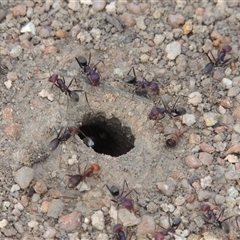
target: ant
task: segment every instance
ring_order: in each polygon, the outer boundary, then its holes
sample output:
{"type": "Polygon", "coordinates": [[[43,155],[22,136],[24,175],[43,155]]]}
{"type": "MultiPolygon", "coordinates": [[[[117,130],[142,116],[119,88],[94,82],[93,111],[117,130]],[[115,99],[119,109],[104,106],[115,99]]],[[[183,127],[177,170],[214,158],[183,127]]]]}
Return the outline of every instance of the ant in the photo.
{"type": "Polygon", "coordinates": [[[226,53],[230,52],[232,49],[232,47],[228,45],[223,45],[220,52],[218,54],[217,59],[215,59],[211,51],[210,52],[213,59],[213,60],[210,58],[208,53],[206,53],[207,56],[210,62],[205,66],[204,71],[205,74],[211,74],[213,72],[214,68],[218,66],[218,65],[222,65],[228,62],[231,58],[229,58],[225,60],[224,59],[226,55],[226,53]]]}
{"type": "Polygon", "coordinates": [[[170,234],[168,233],[173,233],[173,235],[181,222],[181,218],[175,218],[172,223],[171,225],[169,221],[169,223],[170,227],[161,231],[156,233],[155,236],[155,238],[153,239],[158,240],[163,240],[166,238],[164,237],[170,234]]]}
{"type": "Polygon", "coordinates": [[[117,224],[113,227],[113,231],[117,236],[118,240],[127,240],[126,234],[125,234],[123,230],[123,226],[121,224],[117,224]]]}
{"type": "Polygon", "coordinates": [[[165,117],[165,114],[168,114],[170,118],[180,116],[186,114],[186,110],[185,109],[181,107],[177,108],[175,108],[177,102],[180,96],[176,99],[176,100],[172,108],[168,108],[164,101],[162,99],[162,102],[164,106],[164,108],[160,108],[156,106],[153,107],[149,115],[149,119],[154,120],[159,120],[165,117]]]}
{"type": "Polygon", "coordinates": [[[86,58],[82,57],[82,56],[78,58],[77,57],[75,58],[78,63],[78,65],[82,68],[84,72],[87,76],[90,82],[93,86],[99,86],[100,82],[100,75],[101,74],[97,73],[97,68],[96,66],[101,62],[103,63],[102,59],[101,61],[100,61],[92,67],[90,67],[91,55],[91,51],[89,54],[89,58],[88,62],[87,62],[86,58]]]}
{"type": "Polygon", "coordinates": [[[188,128],[184,129],[178,130],[176,132],[168,135],[167,138],[166,142],[165,142],[167,147],[173,148],[176,147],[177,143],[178,144],[180,136],[188,130],[188,128]]]}
{"type": "Polygon", "coordinates": [[[73,175],[65,175],[69,177],[69,182],[68,187],[70,188],[74,188],[82,181],[87,177],[91,177],[94,172],[99,172],[101,168],[100,167],[98,164],[94,163],[89,166],[91,167],[88,167],[81,175],[80,172],[80,167],[78,164],[78,170],[79,174],[73,175]]]}
{"type": "Polygon", "coordinates": [[[131,190],[123,196],[125,187],[125,184],[128,188],[127,181],[125,180],[124,179],[122,191],[120,195],[119,189],[115,186],[112,186],[111,188],[106,184],[102,187],[106,186],[109,191],[110,192],[114,199],[112,199],[110,200],[114,202],[119,204],[117,206],[121,205],[120,204],[125,208],[131,212],[135,212],[132,200],[128,198],[125,198],[133,191],[137,193],[136,190],[133,189],[131,190]]]}
{"type": "Polygon", "coordinates": [[[127,83],[132,84],[134,84],[136,86],[136,90],[135,88],[134,92],[140,93],[137,95],[142,95],[144,94],[140,94],[141,92],[141,90],[145,90],[147,92],[151,92],[155,94],[159,94],[159,88],[157,82],[144,80],[142,81],[137,81],[137,77],[136,76],[134,67],[132,67],[127,74],[126,80],[127,78],[127,83]],[[132,71],[134,76],[131,76],[130,73],[132,71]],[[137,91],[138,90],[140,91],[137,91]]]}
{"type": "MultiPolygon", "coordinates": [[[[53,151],[57,148],[59,144],[64,142],[68,140],[71,136],[79,134],[79,129],[76,127],[73,126],[65,128],[64,132],[61,135],[62,130],[63,129],[61,129],[56,138],[55,138],[49,143],[49,147],[51,151],[53,151]]],[[[56,132],[56,129],[55,130],[56,132]]]]}
{"type": "MultiPolygon", "coordinates": [[[[240,215],[234,215],[226,218],[222,220],[220,220],[224,213],[224,209],[221,210],[218,217],[216,215],[213,211],[210,205],[209,204],[205,204],[201,206],[201,210],[204,214],[202,215],[205,222],[213,225],[217,227],[221,228],[227,233],[231,232],[230,231],[229,226],[225,221],[233,217],[237,217],[240,215]]],[[[237,224],[238,226],[238,222],[236,220],[237,224]]]]}
{"type": "Polygon", "coordinates": [[[57,74],[52,74],[54,75],[50,76],[49,81],[51,82],[63,92],[67,95],[68,94],[70,98],[76,102],[80,101],[79,100],[79,97],[77,93],[77,92],[81,92],[84,90],[70,90],[69,88],[71,85],[74,79],[76,83],[76,79],[74,77],[71,81],[68,86],[66,86],[64,76],[63,79],[60,79],[57,74]]]}

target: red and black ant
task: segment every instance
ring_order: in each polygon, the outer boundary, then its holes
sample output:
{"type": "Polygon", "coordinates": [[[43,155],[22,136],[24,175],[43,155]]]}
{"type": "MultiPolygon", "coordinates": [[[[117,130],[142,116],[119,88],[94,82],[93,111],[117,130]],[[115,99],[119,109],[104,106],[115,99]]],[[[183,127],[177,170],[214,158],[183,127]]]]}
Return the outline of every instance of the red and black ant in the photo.
{"type": "MultiPolygon", "coordinates": [[[[234,217],[236,218],[240,216],[238,215],[234,215],[226,218],[222,220],[219,219],[222,218],[224,213],[224,209],[221,210],[218,217],[216,215],[213,211],[212,207],[208,204],[205,204],[201,206],[201,210],[203,213],[202,215],[205,222],[205,223],[214,225],[215,226],[221,228],[227,233],[231,232],[229,226],[226,221],[227,220],[234,217]]],[[[238,226],[238,222],[236,220],[237,224],[238,226]]]]}
{"type": "Polygon", "coordinates": [[[82,68],[84,72],[87,76],[91,84],[91,85],[95,86],[99,86],[100,82],[100,75],[97,71],[97,65],[101,62],[103,63],[102,59],[101,61],[100,61],[92,67],[90,67],[91,55],[91,51],[89,54],[89,58],[88,63],[86,59],[87,58],[82,57],[82,56],[77,58],[77,57],[75,58],[78,63],[78,65],[82,68]]]}
{"type": "Polygon", "coordinates": [[[99,172],[101,168],[100,167],[98,164],[94,163],[89,166],[91,167],[88,167],[81,175],[80,172],[80,167],[78,164],[78,170],[79,174],[73,175],[65,175],[69,177],[69,181],[68,186],[70,188],[74,188],[82,181],[87,177],[91,177],[93,173],[98,172],[99,172]]]}
{"type": "Polygon", "coordinates": [[[63,76],[63,79],[60,79],[57,74],[52,74],[54,75],[50,76],[49,81],[51,82],[63,92],[67,95],[69,95],[70,98],[76,102],[80,101],[79,100],[79,97],[77,93],[78,92],[83,92],[84,90],[80,89],[82,90],[70,90],[69,88],[71,85],[74,79],[76,83],[76,79],[74,77],[71,81],[68,86],[65,84],[65,80],[63,76]]]}
{"type": "Polygon", "coordinates": [[[53,151],[57,148],[59,144],[65,142],[72,136],[76,134],[76,135],[79,134],[79,129],[76,127],[73,126],[65,128],[64,132],[62,134],[62,128],[59,132],[56,138],[55,138],[49,143],[49,147],[51,151],[53,151]]]}
{"type": "MultiPolygon", "coordinates": [[[[71,136],[78,135],[81,133],[84,137],[83,142],[89,147],[93,147],[95,144],[92,138],[86,136],[79,128],[72,126],[65,128],[64,132],[62,134],[62,129],[61,129],[56,138],[55,138],[49,143],[49,147],[51,151],[53,151],[57,148],[59,144],[67,141],[71,136]]],[[[56,129],[55,130],[56,132],[56,129]]]]}
{"type": "Polygon", "coordinates": [[[149,115],[149,119],[155,120],[159,120],[165,117],[165,114],[168,114],[170,118],[180,116],[186,114],[186,112],[185,108],[179,107],[180,108],[175,108],[177,102],[180,96],[179,96],[176,100],[172,108],[168,108],[164,101],[162,99],[162,102],[164,106],[164,108],[160,108],[156,106],[153,107],[149,115]]]}
{"type": "Polygon", "coordinates": [[[167,235],[168,237],[169,233],[173,233],[173,235],[181,222],[181,218],[175,218],[172,223],[171,225],[169,222],[170,227],[169,225],[169,228],[168,228],[156,233],[155,236],[154,240],[155,239],[156,240],[164,240],[167,235]]]}
{"type": "Polygon", "coordinates": [[[128,187],[126,180],[124,180],[123,185],[122,191],[120,195],[119,189],[115,186],[112,186],[110,189],[107,184],[103,185],[106,186],[109,191],[113,197],[115,199],[111,199],[111,201],[112,201],[119,204],[116,205],[119,206],[120,204],[125,208],[131,212],[135,212],[134,206],[133,205],[133,201],[131,199],[127,198],[126,198],[129,194],[133,192],[133,191],[137,193],[136,190],[133,189],[129,191],[129,192],[124,195],[125,185],[128,187]]]}
{"type": "Polygon", "coordinates": [[[113,227],[113,231],[117,236],[118,240],[127,240],[127,237],[123,230],[123,226],[121,224],[117,224],[113,227]]]}
{"type": "Polygon", "coordinates": [[[204,71],[205,74],[209,74],[213,73],[214,68],[220,65],[222,65],[228,62],[231,58],[229,58],[225,60],[224,59],[226,55],[226,53],[230,52],[232,49],[232,47],[228,45],[223,45],[220,52],[218,54],[217,59],[215,59],[211,51],[210,52],[213,59],[213,61],[210,57],[208,53],[206,53],[207,56],[210,62],[205,66],[204,71]]]}
{"type": "Polygon", "coordinates": [[[144,80],[142,81],[137,81],[137,77],[136,76],[134,67],[132,67],[127,74],[126,80],[127,80],[126,82],[130,84],[134,84],[136,87],[134,91],[135,92],[139,95],[145,95],[149,92],[156,94],[159,94],[159,88],[157,82],[144,80]],[[131,70],[133,72],[133,76],[130,75],[131,70]]]}

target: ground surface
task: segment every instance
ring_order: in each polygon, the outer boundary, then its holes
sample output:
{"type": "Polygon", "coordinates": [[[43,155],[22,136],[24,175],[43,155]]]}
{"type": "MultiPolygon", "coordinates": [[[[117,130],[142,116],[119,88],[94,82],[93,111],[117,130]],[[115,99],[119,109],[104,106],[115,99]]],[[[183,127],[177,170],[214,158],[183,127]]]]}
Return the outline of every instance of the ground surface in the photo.
{"type": "MultiPolygon", "coordinates": [[[[200,212],[201,206],[206,203],[212,203],[217,213],[225,208],[224,217],[240,213],[240,164],[239,155],[231,155],[226,160],[224,154],[230,146],[239,146],[240,138],[240,79],[239,74],[240,4],[234,1],[179,1],[133,1],[132,5],[124,1],[107,1],[107,5],[102,11],[93,13],[93,7],[82,1],[20,1],[1,1],[0,45],[1,55],[0,63],[1,97],[0,180],[1,184],[0,203],[0,239],[116,239],[112,227],[118,222],[124,225],[124,231],[132,232],[132,239],[154,239],[154,232],[150,227],[145,230],[138,223],[143,215],[153,218],[158,231],[170,219],[177,217],[183,219],[175,239],[239,239],[240,234],[233,217],[227,221],[230,226],[230,234],[210,224],[205,225],[200,212]],[[68,126],[80,127],[84,123],[88,123],[96,116],[95,120],[117,118],[121,124],[110,124],[100,121],[100,125],[106,125],[116,137],[118,145],[121,150],[131,137],[135,138],[134,147],[128,152],[118,157],[100,154],[85,145],[81,139],[72,137],[65,144],[60,144],[56,150],[50,151],[48,147],[49,142],[56,137],[55,128],[59,130],[68,126]],[[129,215],[127,210],[115,221],[110,211],[110,194],[103,184],[121,186],[126,178],[129,189],[135,189],[138,193],[131,193],[137,213],[129,215]],[[131,67],[135,68],[138,79],[154,80],[158,82],[160,90],[159,96],[144,97],[132,94],[133,86],[126,83],[124,78],[131,67]],[[171,107],[180,94],[177,106],[185,107],[188,115],[171,118],[167,115],[159,121],[149,120],[148,116],[155,103],[162,107],[161,98],[171,107]],[[203,69],[209,61],[203,51],[213,50],[213,55],[217,56],[222,44],[229,44],[233,50],[227,56],[232,58],[226,65],[216,68],[213,74],[205,75],[203,69]],[[48,81],[51,74],[58,74],[65,77],[67,84],[74,76],[77,81],[69,89],[84,89],[87,95],[88,105],[83,92],[79,92],[79,102],[74,102],[48,81]],[[75,57],[83,56],[88,59],[90,51],[93,65],[102,60],[98,66],[102,79],[99,87],[93,87],[76,62],[75,57]],[[94,162],[102,166],[98,177],[91,177],[74,189],[68,189],[66,174],[78,174],[78,162],[82,171],[94,162]],[[166,135],[188,127],[175,148],[165,147],[166,135]],[[181,54],[172,58],[166,54],[166,46],[175,41],[181,44],[181,54]],[[35,25],[36,35],[30,32],[20,33],[21,28],[31,21],[35,25]],[[122,140],[120,125],[129,129],[127,140],[122,140]],[[192,24],[192,28],[187,35],[182,25],[189,20],[192,24]],[[74,212],[80,214],[68,224],[69,214],[74,212]],[[50,101],[42,96],[41,90],[47,91],[50,101]],[[129,221],[130,215],[138,218],[129,221]],[[101,215],[95,221],[96,214],[101,215]],[[120,22],[126,24],[124,29],[120,22]],[[189,94],[197,92],[194,96],[189,94]],[[191,122],[193,116],[195,121],[191,122]]],[[[236,147],[233,152],[239,154],[240,150],[236,147]]],[[[174,55],[177,46],[170,50],[174,55]]],[[[106,132],[98,135],[104,139],[106,132]]]]}

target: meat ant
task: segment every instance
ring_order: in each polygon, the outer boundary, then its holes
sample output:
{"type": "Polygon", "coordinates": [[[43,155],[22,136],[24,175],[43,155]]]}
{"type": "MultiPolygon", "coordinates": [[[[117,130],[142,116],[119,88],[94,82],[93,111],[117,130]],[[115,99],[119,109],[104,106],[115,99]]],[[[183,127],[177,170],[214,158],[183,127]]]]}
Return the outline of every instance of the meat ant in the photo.
{"type": "Polygon", "coordinates": [[[99,172],[101,168],[100,167],[98,164],[94,163],[89,166],[91,167],[88,167],[81,175],[80,172],[80,167],[78,164],[78,174],[74,175],[65,175],[69,177],[69,181],[68,186],[70,188],[74,188],[82,181],[87,177],[91,177],[94,172],[99,172]]]}
{"type": "Polygon", "coordinates": [[[231,58],[229,58],[225,60],[224,59],[226,55],[226,53],[230,52],[232,49],[232,47],[228,45],[223,45],[218,55],[216,60],[212,53],[211,51],[210,51],[212,59],[210,58],[209,53],[206,53],[207,56],[210,62],[205,66],[204,71],[205,74],[211,74],[213,72],[214,68],[220,65],[222,65],[228,62],[231,58]]]}
{"type": "Polygon", "coordinates": [[[82,68],[84,72],[87,76],[89,80],[91,85],[95,86],[99,86],[100,82],[100,73],[97,72],[97,65],[101,62],[103,63],[102,59],[101,61],[100,61],[92,67],[90,67],[91,55],[91,51],[89,54],[89,58],[88,63],[86,59],[87,58],[82,57],[82,56],[77,58],[77,57],[75,58],[78,63],[78,65],[82,68]]]}
{"type": "Polygon", "coordinates": [[[127,240],[127,237],[123,230],[123,226],[121,224],[117,224],[113,227],[113,231],[117,236],[118,240],[127,240]]]}
{"type": "MultiPolygon", "coordinates": [[[[237,218],[240,215],[234,215],[226,218],[222,220],[219,219],[222,218],[224,213],[224,209],[221,210],[218,217],[216,215],[213,211],[211,206],[209,204],[205,204],[201,206],[201,210],[203,213],[202,215],[205,222],[205,223],[214,225],[215,226],[221,228],[227,233],[231,232],[230,231],[229,226],[226,221],[227,220],[233,217],[237,218]]],[[[238,222],[236,220],[237,224],[238,226],[238,222]]]]}
{"type": "Polygon", "coordinates": [[[144,80],[142,81],[137,81],[137,77],[136,76],[134,67],[132,67],[127,74],[126,80],[127,78],[127,83],[132,84],[134,84],[136,87],[137,88],[133,91],[139,93],[138,95],[146,95],[144,94],[140,94],[143,92],[140,90],[144,90],[147,92],[145,93],[151,92],[155,94],[159,94],[159,88],[157,82],[144,80]],[[133,76],[130,75],[131,70],[133,72],[133,76]]]}
{"type": "MultiPolygon", "coordinates": [[[[94,142],[91,138],[87,137],[79,128],[72,126],[64,128],[66,129],[62,133],[62,128],[59,132],[56,138],[55,138],[49,143],[49,147],[51,151],[53,151],[57,148],[59,144],[65,142],[72,136],[77,135],[81,132],[84,136],[85,138],[83,140],[86,146],[87,145],[89,147],[93,147],[95,143],[94,142]]],[[[56,128],[55,131],[57,131],[56,128]]]]}
{"type": "Polygon", "coordinates": [[[135,212],[132,199],[126,198],[130,193],[134,191],[135,192],[137,193],[136,190],[133,189],[129,191],[129,192],[124,195],[125,184],[128,188],[127,181],[125,180],[124,179],[122,191],[120,195],[119,189],[116,186],[112,186],[111,188],[106,184],[102,187],[106,186],[109,191],[113,197],[113,198],[115,198],[110,200],[116,203],[118,203],[117,206],[117,208],[120,204],[125,208],[131,212],[135,212]]]}
{"type": "Polygon", "coordinates": [[[163,240],[166,238],[164,237],[170,234],[168,233],[173,233],[173,235],[180,224],[181,222],[181,218],[175,218],[172,223],[171,225],[169,221],[169,223],[170,227],[169,225],[169,228],[168,228],[156,233],[155,236],[155,238],[153,239],[158,240],[163,240]]]}
{"type": "MultiPolygon", "coordinates": [[[[83,92],[84,90],[80,89],[82,90],[70,90],[69,88],[71,85],[74,79],[76,83],[76,79],[74,77],[71,81],[68,86],[65,84],[65,80],[63,76],[63,79],[60,79],[57,74],[52,74],[54,75],[50,76],[49,81],[51,82],[63,92],[67,95],[69,95],[70,98],[76,102],[80,101],[79,100],[79,97],[77,93],[78,92],[83,92]]],[[[86,95],[85,96],[86,98],[86,95]]]]}
{"type": "Polygon", "coordinates": [[[172,108],[168,108],[164,101],[162,99],[162,102],[164,106],[164,108],[160,108],[156,106],[153,107],[149,115],[149,119],[154,120],[159,120],[164,118],[166,113],[167,114],[168,114],[170,118],[180,116],[186,114],[186,112],[185,108],[179,107],[180,108],[175,108],[177,102],[180,96],[176,99],[176,100],[172,108]]]}

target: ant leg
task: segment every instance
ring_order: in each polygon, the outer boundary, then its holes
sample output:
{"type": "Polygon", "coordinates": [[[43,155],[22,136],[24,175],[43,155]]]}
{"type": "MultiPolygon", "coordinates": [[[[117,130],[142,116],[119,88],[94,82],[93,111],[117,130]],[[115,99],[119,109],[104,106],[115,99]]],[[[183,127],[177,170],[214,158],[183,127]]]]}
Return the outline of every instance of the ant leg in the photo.
{"type": "MultiPolygon", "coordinates": [[[[106,187],[107,187],[108,191],[110,192],[113,197],[115,197],[113,193],[112,195],[112,192],[107,184],[103,184],[105,185],[101,188],[106,187]]],[[[117,201],[113,199],[110,200],[116,203],[117,201]]]]}
{"type": "Polygon", "coordinates": [[[101,61],[104,65],[104,62],[101,60],[96,64],[92,67],[96,72],[96,67],[101,61]]]}
{"type": "Polygon", "coordinates": [[[180,97],[180,95],[179,95],[176,100],[172,108],[174,111],[177,101],[178,103],[178,101],[180,97]]]}
{"type": "Polygon", "coordinates": [[[123,184],[123,186],[121,194],[118,196],[122,196],[124,192],[125,188],[125,184],[128,188],[128,185],[126,179],[124,179],[123,184]]]}
{"type": "Polygon", "coordinates": [[[89,60],[87,65],[89,66],[91,59],[91,50],[89,53],[89,60]]]}
{"type": "MultiPolygon", "coordinates": [[[[216,64],[216,60],[212,53],[212,51],[210,51],[211,56],[214,60],[214,61],[216,64]]],[[[213,63],[211,59],[210,61],[213,63]]],[[[206,56],[210,57],[208,55],[206,56]]],[[[209,59],[210,59],[211,58],[209,58],[209,59]]],[[[214,64],[214,65],[215,65],[215,64],[214,64]]]]}
{"type": "MultiPolygon", "coordinates": [[[[68,86],[66,87],[69,88],[70,87],[74,79],[76,83],[76,78],[73,78],[70,82],[68,86]]],[[[65,82],[64,78],[63,79],[65,82]]]]}
{"type": "Polygon", "coordinates": [[[135,192],[137,194],[139,193],[134,189],[131,190],[125,195],[124,196],[125,199],[130,193],[135,192]]]}

